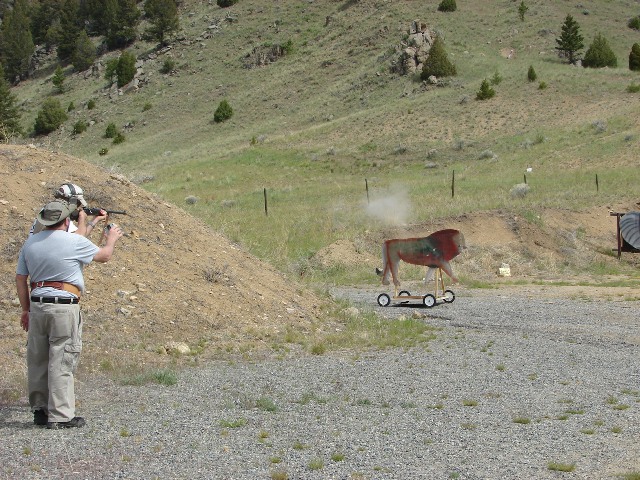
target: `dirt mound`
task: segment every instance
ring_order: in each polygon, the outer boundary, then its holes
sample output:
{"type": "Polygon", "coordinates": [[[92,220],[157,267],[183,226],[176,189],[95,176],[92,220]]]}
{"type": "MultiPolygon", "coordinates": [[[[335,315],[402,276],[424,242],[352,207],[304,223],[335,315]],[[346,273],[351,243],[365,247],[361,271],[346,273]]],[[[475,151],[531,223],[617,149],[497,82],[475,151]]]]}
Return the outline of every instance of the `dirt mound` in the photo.
{"type": "MultiPolygon", "coordinates": [[[[53,198],[53,191],[61,184],[68,181],[81,185],[91,206],[127,211],[128,215],[111,217],[125,232],[111,261],[106,264],[91,263],[85,270],[86,294],[82,300],[85,323],[85,354],[89,365],[107,361],[116,366],[122,363],[154,362],[168,342],[183,342],[195,349],[232,351],[247,342],[264,342],[285,332],[289,325],[303,331],[318,323],[322,300],[285,278],[272,267],[260,261],[180,209],[163,201],[120,176],[103,171],[79,159],[30,147],[2,145],[0,149],[0,241],[2,262],[0,266],[0,378],[8,378],[7,372],[21,372],[24,364],[25,333],[19,327],[20,310],[14,283],[17,255],[38,209],[53,198]]],[[[99,242],[99,231],[91,235],[94,242],[99,242]]]]}
{"type": "MultiPolygon", "coordinates": [[[[467,247],[452,263],[456,274],[471,279],[481,281],[496,281],[501,264],[509,264],[513,277],[521,279],[525,277],[552,280],[592,281],[594,278],[577,278],[594,265],[598,265],[603,272],[617,270],[621,265],[612,254],[617,245],[615,217],[610,215],[610,211],[625,212],[637,209],[637,204],[620,204],[595,208],[590,211],[578,212],[556,209],[542,210],[531,218],[509,212],[482,212],[465,214],[455,218],[441,219],[425,224],[406,225],[402,227],[370,233],[366,241],[369,246],[368,251],[374,251],[385,239],[423,237],[438,230],[448,228],[458,229],[464,234],[467,247]]],[[[339,264],[350,266],[361,264],[380,266],[381,258],[358,253],[354,244],[346,241],[338,241],[319,252],[315,257],[322,265],[339,264]]],[[[640,255],[625,254],[623,265],[640,265],[640,255]]],[[[403,281],[411,281],[413,273],[406,275],[401,274],[403,281]]],[[[402,265],[401,269],[411,268],[402,265]]]]}
{"type": "Polygon", "coordinates": [[[378,265],[380,259],[369,254],[369,253],[358,248],[355,243],[344,239],[335,242],[320,250],[314,255],[313,260],[323,267],[329,267],[335,265],[355,266],[364,265],[370,265],[372,268],[378,265]]]}

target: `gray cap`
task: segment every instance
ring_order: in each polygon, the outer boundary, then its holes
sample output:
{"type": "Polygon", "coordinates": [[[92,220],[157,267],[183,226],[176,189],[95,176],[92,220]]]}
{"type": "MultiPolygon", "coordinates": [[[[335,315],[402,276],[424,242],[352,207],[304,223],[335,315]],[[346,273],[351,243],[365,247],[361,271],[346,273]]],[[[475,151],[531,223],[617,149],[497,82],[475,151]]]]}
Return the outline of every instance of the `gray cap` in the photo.
{"type": "Polygon", "coordinates": [[[38,221],[45,226],[51,226],[65,219],[71,215],[71,213],[75,211],[77,207],[72,205],[67,202],[59,200],[55,200],[45,205],[40,211],[37,216],[38,221]]]}

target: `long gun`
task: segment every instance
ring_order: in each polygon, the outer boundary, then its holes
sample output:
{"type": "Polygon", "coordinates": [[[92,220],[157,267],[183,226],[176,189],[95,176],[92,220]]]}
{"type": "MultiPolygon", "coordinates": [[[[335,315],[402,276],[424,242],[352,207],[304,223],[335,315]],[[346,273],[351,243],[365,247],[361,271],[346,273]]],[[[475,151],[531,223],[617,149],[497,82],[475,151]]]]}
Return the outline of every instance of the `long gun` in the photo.
{"type": "Polygon", "coordinates": [[[92,216],[100,215],[100,211],[102,210],[106,211],[107,215],[116,214],[127,215],[127,211],[109,210],[105,209],[88,207],[84,207],[83,209],[86,214],[92,216]]]}

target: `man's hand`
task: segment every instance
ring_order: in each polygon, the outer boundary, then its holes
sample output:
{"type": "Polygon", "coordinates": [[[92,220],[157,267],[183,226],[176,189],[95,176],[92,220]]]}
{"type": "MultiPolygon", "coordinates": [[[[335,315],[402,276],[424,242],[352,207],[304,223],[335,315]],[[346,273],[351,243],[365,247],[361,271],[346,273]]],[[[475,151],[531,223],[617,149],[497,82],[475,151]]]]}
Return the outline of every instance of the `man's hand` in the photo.
{"type": "Polygon", "coordinates": [[[121,228],[117,225],[115,224],[111,224],[112,226],[106,235],[107,241],[107,243],[115,244],[118,239],[123,236],[123,232],[121,228]]]}
{"type": "Polygon", "coordinates": [[[94,217],[92,221],[93,224],[97,224],[97,223],[106,221],[106,220],[108,216],[107,212],[103,209],[101,209],[100,212],[100,214],[95,216],[94,217]]]}
{"type": "Polygon", "coordinates": [[[21,325],[24,331],[28,332],[29,326],[29,311],[22,311],[21,316],[21,325]]]}

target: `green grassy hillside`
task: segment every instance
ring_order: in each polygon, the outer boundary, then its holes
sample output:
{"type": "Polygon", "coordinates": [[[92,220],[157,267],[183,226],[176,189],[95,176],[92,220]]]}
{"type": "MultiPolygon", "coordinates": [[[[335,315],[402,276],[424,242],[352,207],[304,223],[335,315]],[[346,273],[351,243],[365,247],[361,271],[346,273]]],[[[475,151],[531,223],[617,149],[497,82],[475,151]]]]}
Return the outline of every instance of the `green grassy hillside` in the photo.
{"type": "MultiPolygon", "coordinates": [[[[343,237],[355,242],[391,224],[416,223],[475,211],[501,209],[529,212],[548,207],[581,209],[637,199],[638,160],[640,152],[639,93],[628,93],[629,85],[640,83],[640,73],[628,71],[628,54],[640,33],[627,27],[628,19],[640,13],[635,2],[598,1],[582,8],[568,0],[553,2],[529,0],[524,23],[518,17],[516,1],[459,0],[456,13],[437,12],[438,1],[346,0],[342,1],[284,0],[273,2],[242,0],[234,7],[222,10],[215,3],[185,2],[181,9],[182,40],[174,42],[170,51],[149,59],[156,46],[140,42],[131,49],[142,60],[147,82],[138,90],[119,95],[101,78],[72,74],[66,81],[68,91],[58,96],[63,105],[76,104],[63,130],[37,141],[123,173],[165,198],[182,206],[282,269],[304,270],[304,262],[317,250],[343,237]],[[428,86],[415,78],[391,73],[390,65],[398,56],[414,18],[443,35],[446,49],[459,74],[442,86],[428,86]],[[594,70],[571,66],[559,59],[554,48],[567,13],[579,22],[587,48],[598,31],[604,34],[618,58],[618,68],[594,70]],[[244,69],[244,60],[254,47],[291,42],[292,52],[268,66],[244,69]],[[491,101],[474,100],[482,81],[497,76],[502,78],[491,101]],[[213,112],[224,98],[235,111],[230,121],[214,124],[213,112]],[[529,169],[530,194],[515,201],[509,193],[529,169]],[[116,146],[102,136],[111,121],[124,131],[126,141],[116,146]],[[161,75],[160,68],[169,55],[178,63],[175,75],[161,75]],[[96,122],[80,135],[71,136],[72,125],[80,119],[96,122]],[[527,82],[527,69],[533,65],[539,79],[527,82]],[[455,197],[451,199],[451,181],[455,171],[455,197]],[[97,103],[94,110],[84,108],[91,98],[97,103]],[[270,215],[264,213],[265,188],[270,215]]],[[[54,91],[50,69],[13,89],[25,108],[24,123],[31,125],[43,98],[54,91]]]]}

